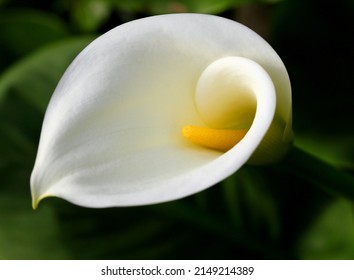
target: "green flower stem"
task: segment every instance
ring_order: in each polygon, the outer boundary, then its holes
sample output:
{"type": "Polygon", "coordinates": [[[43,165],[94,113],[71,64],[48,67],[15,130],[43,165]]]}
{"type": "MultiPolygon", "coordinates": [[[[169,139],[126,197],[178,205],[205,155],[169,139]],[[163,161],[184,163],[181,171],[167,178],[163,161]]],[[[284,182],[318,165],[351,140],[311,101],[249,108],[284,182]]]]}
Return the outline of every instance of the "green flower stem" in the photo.
{"type": "Polygon", "coordinates": [[[335,167],[330,165],[295,146],[289,151],[282,164],[285,168],[290,170],[290,171],[314,184],[328,193],[346,198],[354,202],[354,177],[343,171],[342,171],[335,167]]]}

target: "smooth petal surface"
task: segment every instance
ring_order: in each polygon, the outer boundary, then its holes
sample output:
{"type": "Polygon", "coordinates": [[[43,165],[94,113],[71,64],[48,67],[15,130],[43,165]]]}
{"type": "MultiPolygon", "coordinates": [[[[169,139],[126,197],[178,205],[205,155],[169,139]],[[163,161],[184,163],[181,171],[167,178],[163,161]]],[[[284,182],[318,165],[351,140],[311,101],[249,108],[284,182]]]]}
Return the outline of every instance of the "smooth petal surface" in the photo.
{"type": "Polygon", "coordinates": [[[283,63],[271,47],[253,31],[235,22],[215,16],[192,14],[176,14],[151,17],[124,24],[106,33],[94,41],[75,59],[62,78],[52,98],[45,115],[37,157],[31,179],[31,188],[34,208],[42,198],[50,196],[60,197],[79,205],[90,207],[130,206],[156,203],[180,198],[195,193],[213,185],[233,173],[249,160],[263,139],[275,118],[284,125],[280,130],[281,138],[291,138],[291,95],[289,78],[283,63]],[[196,107],[196,88],[203,72],[214,62],[225,57],[242,57],[254,62],[262,77],[256,80],[264,80],[267,87],[261,88],[255,85],[256,109],[251,127],[239,144],[225,154],[193,145],[181,136],[181,128],[187,124],[206,126],[196,107]]]}

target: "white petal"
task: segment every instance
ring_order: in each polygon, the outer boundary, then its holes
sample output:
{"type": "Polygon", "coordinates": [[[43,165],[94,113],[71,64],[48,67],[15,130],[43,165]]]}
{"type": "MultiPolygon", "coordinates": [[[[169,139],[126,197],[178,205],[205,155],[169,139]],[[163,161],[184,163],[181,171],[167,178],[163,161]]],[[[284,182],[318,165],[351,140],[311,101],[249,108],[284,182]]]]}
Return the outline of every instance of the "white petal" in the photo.
{"type": "Polygon", "coordinates": [[[270,126],[275,110],[280,119],[291,127],[291,106],[290,85],[286,70],[279,57],[269,45],[254,32],[235,22],[214,16],[191,14],[176,14],[151,17],[124,24],[104,34],[88,46],[75,60],[63,76],[48,107],[43,125],[38,153],[31,179],[31,186],[34,208],[43,197],[58,196],[81,206],[100,207],[151,204],[180,198],[200,191],[220,181],[236,171],[250,158],[270,126]],[[181,128],[187,124],[204,125],[194,105],[196,84],[203,71],[213,62],[227,56],[237,56],[251,59],[265,69],[274,84],[275,92],[257,96],[257,111],[254,122],[249,132],[237,146],[225,154],[197,147],[186,142],[181,135],[181,128]]]}

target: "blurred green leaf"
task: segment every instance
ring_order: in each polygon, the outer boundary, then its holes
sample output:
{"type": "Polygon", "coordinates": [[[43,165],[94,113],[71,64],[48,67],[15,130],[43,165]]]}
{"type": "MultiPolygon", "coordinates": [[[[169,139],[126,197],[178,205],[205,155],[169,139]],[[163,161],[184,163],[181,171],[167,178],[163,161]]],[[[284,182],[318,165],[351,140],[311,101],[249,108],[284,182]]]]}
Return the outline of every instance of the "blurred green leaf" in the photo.
{"type": "Polygon", "coordinates": [[[66,39],[42,49],[18,62],[5,72],[3,74],[0,79],[0,102],[4,99],[9,92],[14,92],[34,106],[43,113],[53,92],[62,74],[73,59],[92,39],[87,37],[78,38],[66,39]]]}
{"type": "Polygon", "coordinates": [[[272,4],[273,4],[284,1],[285,0],[260,0],[259,2],[267,3],[272,4]]]}
{"type": "MultiPolygon", "coordinates": [[[[3,121],[5,120],[0,120],[0,152],[1,156],[0,163],[2,162],[4,165],[13,164],[19,164],[24,165],[31,164],[33,153],[36,149],[34,141],[23,131],[20,128],[13,125],[9,122],[3,121]]],[[[4,114],[0,114],[1,117],[4,114]]]]}
{"type": "Polygon", "coordinates": [[[197,13],[205,13],[214,14],[222,12],[229,8],[234,7],[238,4],[244,2],[248,2],[251,0],[207,0],[197,1],[189,0],[175,1],[157,0],[149,1],[150,8],[152,12],[157,14],[170,13],[190,12],[197,13]]]}
{"type": "Polygon", "coordinates": [[[260,1],[255,0],[202,0],[198,1],[190,0],[181,0],[177,1],[171,0],[134,0],[130,1],[108,0],[103,0],[113,3],[119,10],[124,11],[130,12],[152,14],[181,13],[185,12],[215,14],[221,13],[229,9],[235,8],[241,5],[258,2],[260,1]]]}
{"type": "Polygon", "coordinates": [[[242,169],[222,182],[222,185],[225,196],[224,200],[227,204],[230,216],[239,227],[248,232],[258,233],[262,231],[262,236],[270,239],[271,240],[278,240],[280,233],[280,218],[274,197],[267,187],[266,180],[261,172],[256,169],[249,167],[242,169]],[[257,204],[257,208],[253,206],[257,204]]]}
{"type": "Polygon", "coordinates": [[[316,186],[329,194],[342,197],[352,201],[354,201],[354,177],[349,173],[343,171],[327,163],[308,152],[302,150],[295,146],[293,146],[282,161],[282,166],[289,171],[301,177],[307,181],[312,183],[316,186]]]}
{"type": "Polygon", "coordinates": [[[31,52],[44,45],[50,43],[68,36],[68,29],[65,23],[55,15],[37,10],[13,9],[15,10],[2,10],[0,13],[0,58],[1,63],[0,67],[8,64],[18,58],[30,53],[31,52]]]}
{"type": "Polygon", "coordinates": [[[218,11],[221,11],[231,4],[232,6],[234,1],[225,0],[217,1],[210,0],[194,1],[187,0],[179,1],[154,0],[149,2],[149,8],[152,12],[157,14],[172,13],[188,12],[203,13],[214,13],[218,11]]]}
{"type": "Polygon", "coordinates": [[[58,226],[55,216],[51,208],[45,206],[36,212],[31,209],[30,201],[27,196],[15,195],[2,195],[0,197],[0,259],[65,259],[69,257],[58,234],[58,226]]]}
{"type": "Polygon", "coordinates": [[[296,145],[307,151],[308,151],[315,155],[322,160],[340,168],[349,170],[354,171],[354,134],[349,131],[345,134],[341,134],[329,135],[327,137],[323,137],[323,135],[307,133],[305,134],[301,132],[297,133],[296,141],[296,145]]]}
{"type": "Polygon", "coordinates": [[[223,12],[228,9],[236,8],[238,6],[246,4],[256,2],[253,0],[219,0],[221,1],[215,0],[205,0],[201,1],[185,0],[186,5],[190,7],[191,12],[199,13],[216,14],[223,12]]]}
{"type": "Polygon", "coordinates": [[[111,6],[109,1],[101,0],[81,0],[77,1],[70,2],[71,6],[71,11],[74,24],[83,32],[88,32],[97,31],[102,24],[107,20],[111,12],[111,6]]]}
{"type": "MultiPolygon", "coordinates": [[[[266,243],[256,239],[252,235],[248,236],[242,231],[234,227],[231,222],[219,213],[212,212],[207,209],[198,209],[198,203],[196,203],[196,195],[182,200],[150,206],[106,209],[87,209],[74,206],[62,201],[51,199],[51,205],[56,204],[56,209],[65,246],[70,249],[73,258],[86,259],[167,259],[221,259],[233,259],[248,256],[248,258],[280,258],[277,249],[266,243]],[[88,247],[87,244],[96,244],[88,247]]],[[[220,188],[216,188],[207,193],[208,201],[212,202],[210,198],[221,192],[220,188]]]]}
{"type": "Polygon", "coordinates": [[[120,1],[121,0],[105,0],[115,6],[120,10],[124,12],[133,12],[142,11],[146,5],[147,1],[143,0],[120,1]]]}
{"type": "Polygon", "coordinates": [[[326,209],[321,215],[318,220],[314,221],[314,222],[309,229],[300,239],[297,245],[297,252],[302,259],[354,259],[354,216],[353,205],[347,201],[343,200],[337,200],[326,209]]]}

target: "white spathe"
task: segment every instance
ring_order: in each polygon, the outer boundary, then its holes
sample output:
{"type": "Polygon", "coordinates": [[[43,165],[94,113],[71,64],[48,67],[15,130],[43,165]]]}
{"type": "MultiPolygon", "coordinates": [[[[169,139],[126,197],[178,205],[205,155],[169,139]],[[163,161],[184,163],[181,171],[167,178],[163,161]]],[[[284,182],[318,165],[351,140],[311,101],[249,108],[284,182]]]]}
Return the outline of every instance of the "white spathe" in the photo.
{"type": "Polygon", "coordinates": [[[99,37],[81,52],[67,70],[58,85],[48,106],[43,125],[37,157],[31,179],[33,206],[37,207],[40,200],[49,196],[60,197],[78,205],[89,207],[101,207],[145,205],[178,199],[203,190],[228,177],[253,157],[255,163],[266,163],[278,160],[286,149],[291,141],[291,89],[287,72],[281,60],[272,48],[258,35],[246,27],[233,21],[211,15],[189,14],[174,14],[151,17],[130,22],[114,29],[99,37]],[[182,126],[189,125],[235,128],[248,124],[252,124],[245,137],[230,151],[223,153],[200,147],[188,142],[181,134],[182,126]],[[235,112],[230,107],[230,102],[235,104],[235,112]]]}

